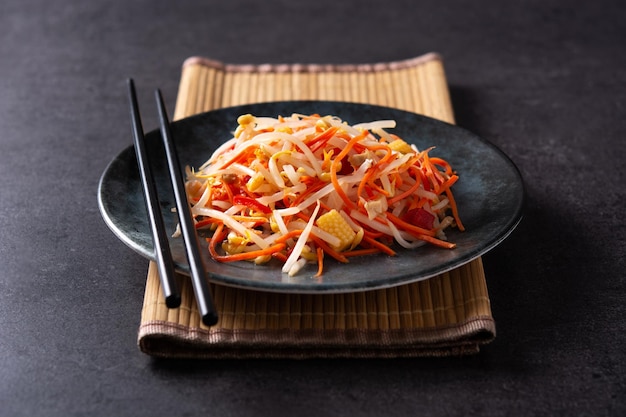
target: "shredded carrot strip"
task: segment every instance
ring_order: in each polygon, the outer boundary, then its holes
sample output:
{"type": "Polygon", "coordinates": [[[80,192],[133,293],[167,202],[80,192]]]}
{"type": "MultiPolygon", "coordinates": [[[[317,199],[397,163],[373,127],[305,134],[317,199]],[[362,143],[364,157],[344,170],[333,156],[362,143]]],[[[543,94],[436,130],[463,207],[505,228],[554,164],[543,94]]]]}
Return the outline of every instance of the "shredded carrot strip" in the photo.
{"type": "Polygon", "coordinates": [[[409,224],[398,218],[388,213],[387,216],[390,221],[399,227],[402,227],[405,231],[409,233],[413,236],[419,239],[441,247],[451,249],[457,246],[455,244],[440,240],[434,237],[434,231],[428,230],[409,224]]]}
{"type": "Polygon", "coordinates": [[[453,171],[451,165],[446,161],[440,158],[436,157],[431,157],[429,158],[431,163],[442,167],[445,171],[444,172],[449,176],[453,174],[453,171]]]}
{"type": "Polygon", "coordinates": [[[418,198],[416,204],[415,203],[415,208],[422,208],[428,201],[428,199],[424,197],[420,198],[418,198]]]}
{"type": "Polygon", "coordinates": [[[272,258],[273,257],[283,263],[287,261],[288,257],[283,253],[281,252],[276,252],[272,254],[272,258]]]}
{"type": "Polygon", "coordinates": [[[211,239],[209,247],[211,255],[216,260],[224,262],[230,262],[255,259],[260,256],[265,256],[277,253],[284,249],[286,245],[283,243],[278,243],[265,249],[229,255],[220,255],[216,249],[217,243],[221,240],[220,236],[223,236],[223,223],[221,223],[211,239]]]}
{"type": "Polygon", "coordinates": [[[319,277],[323,275],[323,264],[324,252],[323,248],[319,247],[317,247],[316,252],[317,253],[318,269],[317,273],[314,277],[319,277]]]}
{"type": "Polygon", "coordinates": [[[376,181],[370,178],[368,181],[368,184],[370,188],[385,196],[389,196],[389,192],[388,192],[382,188],[377,184],[373,181],[376,181]]]}
{"type": "Polygon", "coordinates": [[[338,252],[333,249],[324,241],[318,237],[314,235],[310,235],[316,244],[324,250],[324,252],[340,262],[344,263],[348,263],[348,259],[341,253],[338,252]]]}
{"type": "MultiPolygon", "coordinates": [[[[404,192],[388,200],[388,205],[392,205],[399,201],[404,199],[416,192],[420,185],[421,185],[421,181],[419,181],[419,178],[416,178],[415,184],[408,189],[404,192]]],[[[412,167],[410,169],[413,171],[415,171],[419,172],[419,170],[412,167]]]]}
{"type": "Polygon", "coordinates": [[[367,149],[374,150],[383,150],[387,152],[385,156],[367,171],[359,186],[356,194],[360,197],[362,196],[362,191],[365,184],[369,185],[380,193],[386,196],[388,195],[388,192],[376,185],[371,179],[377,175],[384,167],[387,163],[393,156],[393,154],[388,146],[371,146],[367,149]]]}
{"type": "Polygon", "coordinates": [[[459,215],[457,205],[453,195],[449,189],[445,190],[447,196],[449,200],[451,209],[459,230],[463,231],[466,229],[465,228],[462,223],[459,215]]]}
{"type": "Polygon", "coordinates": [[[232,203],[234,198],[234,193],[230,185],[226,183],[224,183],[222,187],[224,188],[228,196],[228,201],[232,203]]]}
{"type": "Polygon", "coordinates": [[[209,240],[209,251],[212,257],[219,256],[216,249],[217,244],[224,238],[226,234],[224,231],[224,223],[220,222],[211,238],[209,240]]]}
{"type": "Polygon", "coordinates": [[[377,231],[375,231],[368,228],[370,227],[364,227],[363,230],[364,230],[364,234],[374,239],[377,239],[382,237],[383,235],[384,237],[384,233],[377,231]]]}
{"type": "Polygon", "coordinates": [[[348,257],[346,258],[360,256],[369,255],[382,252],[379,249],[375,248],[368,248],[366,249],[362,249],[343,252],[343,256],[348,257]]]}
{"type": "Polygon", "coordinates": [[[346,145],[333,161],[330,172],[331,180],[337,193],[341,198],[348,209],[351,210],[355,208],[355,205],[347,196],[340,185],[337,178],[338,164],[348,153],[357,142],[367,136],[368,132],[365,131],[359,135],[352,138],[346,145]]]}
{"type": "Polygon", "coordinates": [[[299,230],[293,230],[279,237],[274,241],[277,243],[283,243],[292,238],[293,238],[297,237],[301,235],[303,231],[302,229],[297,229],[299,230]]]}
{"type": "Polygon", "coordinates": [[[418,236],[434,236],[436,231],[426,229],[410,224],[399,218],[390,213],[387,213],[386,216],[393,224],[410,233],[417,237],[418,236]]]}
{"type": "Polygon", "coordinates": [[[452,249],[456,247],[456,244],[438,239],[434,237],[426,235],[422,235],[420,236],[415,236],[420,239],[437,246],[448,249],[452,249]]]}
{"type": "Polygon", "coordinates": [[[217,260],[224,262],[232,262],[236,261],[256,259],[257,257],[271,255],[284,249],[287,246],[284,244],[276,244],[264,249],[254,251],[246,252],[230,255],[220,255],[216,253],[211,255],[217,260]]]}
{"type": "Polygon", "coordinates": [[[212,225],[213,224],[218,223],[221,221],[211,218],[206,218],[196,222],[195,227],[197,229],[212,225]]]}
{"type": "Polygon", "coordinates": [[[395,256],[396,252],[391,249],[390,247],[382,243],[377,240],[365,235],[363,238],[363,240],[370,244],[370,245],[384,253],[385,253],[391,256],[395,256]]]}
{"type": "Polygon", "coordinates": [[[426,170],[427,175],[430,179],[434,187],[437,194],[439,193],[439,185],[445,181],[439,172],[433,165],[430,161],[430,158],[428,152],[424,152],[423,166],[426,170]]]}
{"type": "Polygon", "coordinates": [[[241,162],[245,160],[249,157],[249,149],[244,149],[242,152],[234,156],[232,159],[222,166],[222,169],[226,168],[230,166],[235,163],[241,162]]]}
{"type": "Polygon", "coordinates": [[[337,131],[339,127],[330,127],[319,134],[306,143],[312,151],[315,152],[326,144],[334,135],[337,131]]]}
{"type": "Polygon", "coordinates": [[[440,193],[449,189],[454,183],[456,183],[459,178],[458,176],[454,175],[452,175],[452,176],[445,181],[445,182],[440,185],[439,190],[440,193]]]}

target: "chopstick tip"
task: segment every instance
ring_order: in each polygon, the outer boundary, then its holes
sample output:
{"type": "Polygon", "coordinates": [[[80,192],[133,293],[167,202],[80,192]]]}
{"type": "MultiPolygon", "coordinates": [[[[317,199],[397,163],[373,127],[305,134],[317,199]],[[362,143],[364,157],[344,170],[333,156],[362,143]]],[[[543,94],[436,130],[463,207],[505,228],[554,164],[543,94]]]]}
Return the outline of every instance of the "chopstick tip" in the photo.
{"type": "Polygon", "coordinates": [[[217,313],[215,312],[210,312],[202,316],[202,322],[207,326],[213,326],[217,324],[219,319],[217,313]]]}
{"type": "Polygon", "coordinates": [[[181,296],[178,294],[171,294],[165,298],[166,306],[171,309],[177,308],[180,307],[181,303],[181,296]]]}

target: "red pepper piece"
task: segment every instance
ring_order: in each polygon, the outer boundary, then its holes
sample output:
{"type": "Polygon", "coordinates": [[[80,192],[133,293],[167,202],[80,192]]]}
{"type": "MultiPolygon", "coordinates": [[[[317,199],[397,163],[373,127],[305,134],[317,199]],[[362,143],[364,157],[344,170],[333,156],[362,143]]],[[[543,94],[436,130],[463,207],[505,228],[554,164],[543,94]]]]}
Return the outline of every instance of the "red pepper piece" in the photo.
{"type": "Polygon", "coordinates": [[[268,207],[260,203],[256,200],[252,198],[245,196],[241,195],[237,195],[233,197],[233,205],[243,205],[253,210],[267,214],[271,213],[271,209],[268,207]]]}
{"type": "Polygon", "coordinates": [[[403,217],[403,220],[409,223],[427,230],[433,230],[434,224],[435,216],[429,212],[422,208],[410,209],[403,217]]]}

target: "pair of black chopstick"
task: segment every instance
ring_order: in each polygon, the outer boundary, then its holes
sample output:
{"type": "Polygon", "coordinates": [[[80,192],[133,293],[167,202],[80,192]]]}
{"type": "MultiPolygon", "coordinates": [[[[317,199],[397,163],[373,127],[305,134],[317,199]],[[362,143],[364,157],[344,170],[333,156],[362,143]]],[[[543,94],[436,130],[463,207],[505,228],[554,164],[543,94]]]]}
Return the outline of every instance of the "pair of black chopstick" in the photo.
{"type": "MultiPolygon", "coordinates": [[[[180,164],[172,137],[170,126],[161,91],[157,89],[155,93],[158,108],[161,134],[166,153],[170,176],[174,191],[179,221],[189,263],[191,276],[195,295],[198,307],[203,323],[209,326],[216,324],[218,319],[207,280],[207,273],[200,254],[198,240],[193,221],[190,207],[185,190],[180,164]]],[[[129,78],[128,83],[134,142],[153,238],[158,269],[167,307],[174,308],[180,306],[181,298],[175,277],[173,262],[155,185],[145,144],[145,139],[133,80],[129,78]]]]}

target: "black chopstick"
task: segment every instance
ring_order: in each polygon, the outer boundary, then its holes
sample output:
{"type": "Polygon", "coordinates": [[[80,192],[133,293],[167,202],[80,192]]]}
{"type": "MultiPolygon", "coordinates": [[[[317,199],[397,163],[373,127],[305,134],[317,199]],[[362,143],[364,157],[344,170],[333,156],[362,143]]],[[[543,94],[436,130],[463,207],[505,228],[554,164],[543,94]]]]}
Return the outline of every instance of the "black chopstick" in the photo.
{"type": "Polygon", "coordinates": [[[198,307],[203,323],[209,327],[217,323],[218,317],[207,280],[207,274],[199,248],[198,236],[196,232],[182,176],[182,172],[175,145],[173,141],[167,114],[161,91],[157,89],[155,93],[159,114],[160,127],[168,163],[170,176],[174,191],[178,215],[187,255],[195,295],[198,307]]]}
{"type": "Polygon", "coordinates": [[[157,195],[156,188],[145,145],[145,140],[134,83],[133,79],[129,79],[128,83],[134,143],[149,219],[152,231],[156,262],[167,307],[172,308],[180,307],[181,298],[175,277],[174,267],[167,235],[157,195]]]}

